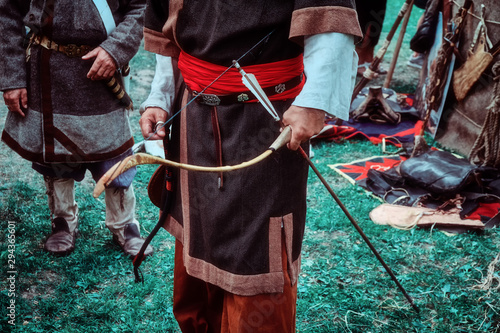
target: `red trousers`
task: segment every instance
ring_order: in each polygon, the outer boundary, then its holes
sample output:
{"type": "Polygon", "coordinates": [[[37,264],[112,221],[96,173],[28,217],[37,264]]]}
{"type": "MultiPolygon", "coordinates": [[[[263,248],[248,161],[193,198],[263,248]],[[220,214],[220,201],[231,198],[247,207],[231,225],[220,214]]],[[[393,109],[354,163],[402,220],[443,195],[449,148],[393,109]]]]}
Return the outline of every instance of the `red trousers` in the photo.
{"type": "Polygon", "coordinates": [[[183,245],[177,240],[175,252],[174,285],[174,298],[173,311],[176,319],[183,333],[248,333],[252,332],[287,333],[295,332],[295,324],[297,289],[297,285],[292,286],[289,277],[287,267],[287,258],[284,243],[282,245],[283,270],[285,278],[284,289],[283,293],[263,294],[252,296],[241,296],[230,293],[218,287],[188,275],[185,268],[182,255],[183,245]]]}

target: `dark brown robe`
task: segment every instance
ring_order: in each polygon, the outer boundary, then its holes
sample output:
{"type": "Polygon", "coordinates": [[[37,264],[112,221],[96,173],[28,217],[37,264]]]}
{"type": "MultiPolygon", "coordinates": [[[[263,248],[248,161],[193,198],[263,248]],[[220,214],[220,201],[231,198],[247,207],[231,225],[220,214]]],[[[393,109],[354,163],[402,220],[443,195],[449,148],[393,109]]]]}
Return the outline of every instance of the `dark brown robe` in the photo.
{"type": "MultiPolygon", "coordinates": [[[[223,175],[223,186],[219,187],[219,174],[183,171],[177,171],[176,194],[172,211],[164,227],[184,244],[184,261],[188,274],[239,295],[282,292],[284,280],[281,256],[281,238],[284,233],[290,275],[293,285],[297,280],[300,264],[300,254],[305,225],[308,163],[297,153],[284,148],[257,165],[223,175]]],[[[319,1],[209,1],[149,1],[146,12],[145,35],[145,46],[147,50],[164,55],[176,57],[181,50],[199,59],[223,66],[230,66],[233,59],[238,59],[270,32],[275,31],[239,62],[242,66],[268,63],[292,58],[302,53],[303,36],[326,32],[338,32],[360,36],[360,30],[353,4],[351,0],[319,1]]],[[[175,121],[172,138],[174,159],[198,165],[216,166],[219,149],[223,165],[237,164],[250,159],[265,151],[278,135],[280,127],[259,103],[250,103],[226,105],[214,107],[191,103],[175,121]],[[220,132],[220,149],[216,134],[220,132]]],[[[290,106],[292,100],[273,102],[280,115],[290,106]]],[[[185,100],[190,94],[185,91],[185,100]]]]}

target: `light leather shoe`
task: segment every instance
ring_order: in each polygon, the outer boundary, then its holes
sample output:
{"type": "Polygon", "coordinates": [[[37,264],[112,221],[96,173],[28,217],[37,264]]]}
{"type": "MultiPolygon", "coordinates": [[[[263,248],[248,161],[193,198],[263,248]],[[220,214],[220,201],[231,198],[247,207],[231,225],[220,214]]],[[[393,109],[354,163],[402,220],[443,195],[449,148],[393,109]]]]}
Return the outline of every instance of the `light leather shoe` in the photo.
{"type": "Polygon", "coordinates": [[[45,242],[44,249],[49,252],[61,256],[65,256],[69,254],[74,250],[75,246],[76,234],[76,230],[70,233],[67,221],[63,218],[59,217],[52,220],[52,233],[45,242]]]}
{"type": "MultiPolygon", "coordinates": [[[[113,236],[114,240],[119,244],[124,252],[128,255],[135,257],[139,252],[141,248],[145,241],[144,239],[140,237],[140,233],[136,224],[132,223],[126,225],[124,229],[124,235],[125,241],[123,245],[118,242],[116,236],[113,236]]],[[[152,254],[153,250],[152,246],[148,245],[144,253],[144,257],[152,254]]]]}

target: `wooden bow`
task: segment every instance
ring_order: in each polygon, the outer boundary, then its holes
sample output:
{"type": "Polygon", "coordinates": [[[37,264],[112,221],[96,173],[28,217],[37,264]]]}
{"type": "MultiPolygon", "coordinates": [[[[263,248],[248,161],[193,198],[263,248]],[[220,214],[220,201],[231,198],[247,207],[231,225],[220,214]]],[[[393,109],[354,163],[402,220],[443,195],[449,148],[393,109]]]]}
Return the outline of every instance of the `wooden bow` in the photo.
{"type": "Polygon", "coordinates": [[[267,158],[267,157],[290,141],[291,135],[291,128],[287,126],[265,152],[254,158],[236,165],[223,166],[217,167],[211,167],[194,165],[172,161],[148,154],[140,153],[132,155],[117,163],[106,172],[99,180],[94,188],[93,195],[96,199],[100,195],[110,183],[122,173],[135,166],[149,164],[166,165],[191,171],[208,172],[227,172],[242,169],[258,163],[267,158]]]}

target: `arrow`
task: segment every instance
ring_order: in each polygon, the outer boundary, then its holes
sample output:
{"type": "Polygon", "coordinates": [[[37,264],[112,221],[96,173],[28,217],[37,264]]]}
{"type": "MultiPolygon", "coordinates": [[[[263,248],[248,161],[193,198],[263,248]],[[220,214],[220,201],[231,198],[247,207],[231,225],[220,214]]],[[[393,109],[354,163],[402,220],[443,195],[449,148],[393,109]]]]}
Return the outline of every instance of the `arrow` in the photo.
{"type": "MultiPolygon", "coordinates": [[[[372,252],[382,265],[391,278],[417,313],[419,312],[419,308],[414,303],[411,297],[400,283],[395,275],[380,255],[369,239],[356,221],[316,167],[304,150],[299,145],[299,152],[309,165],[318,177],[327,190],[339,206],[349,220],[361,236],[372,252]]],[[[244,84],[258,99],[275,120],[281,123],[281,120],[267,96],[263,91],[254,75],[245,73],[245,72],[240,66],[234,59],[233,64],[239,70],[242,75],[244,84]]]]}
{"type": "Polygon", "coordinates": [[[232,60],[236,70],[237,68],[242,76],[242,82],[258,99],[274,119],[274,120],[279,122],[280,118],[270,101],[258,82],[256,78],[253,74],[248,74],[244,71],[236,60],[232,60]]]}

